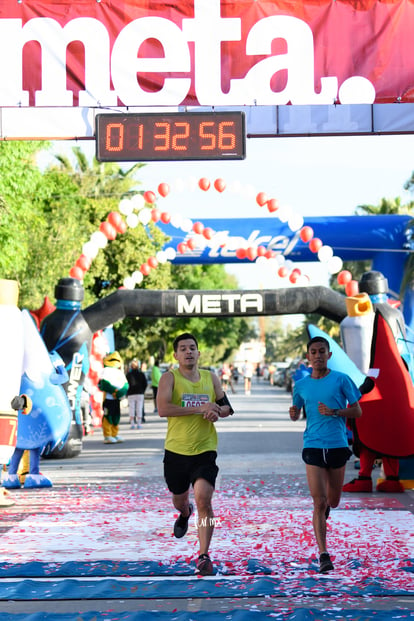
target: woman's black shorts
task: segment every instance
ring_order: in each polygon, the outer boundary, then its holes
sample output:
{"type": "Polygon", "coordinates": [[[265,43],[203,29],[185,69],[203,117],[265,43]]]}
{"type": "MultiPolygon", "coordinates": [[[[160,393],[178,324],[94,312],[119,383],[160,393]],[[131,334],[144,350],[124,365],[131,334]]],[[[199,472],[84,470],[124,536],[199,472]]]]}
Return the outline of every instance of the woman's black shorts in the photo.
{"type": "Polygon", "coordinates": [[[352,454],[352,452],[347,446],[342,448],[325,449],[311,448],[304,448],[302,452],[302,458],[305,463],[323,468],[340,468],[344,466],[352,454]]]}
{"type": "Polygon", "coordinates": [[[169,491],[176,495],[184,493],[189,489],[190,485],[193,485],[197,479],[201,478],[207,481],[214,487],[219,469],[216,464],[217,453],[214,451],[209,451],[196,455],[183,455],[165,450],[164,459],[164,475],[169,491]]]}

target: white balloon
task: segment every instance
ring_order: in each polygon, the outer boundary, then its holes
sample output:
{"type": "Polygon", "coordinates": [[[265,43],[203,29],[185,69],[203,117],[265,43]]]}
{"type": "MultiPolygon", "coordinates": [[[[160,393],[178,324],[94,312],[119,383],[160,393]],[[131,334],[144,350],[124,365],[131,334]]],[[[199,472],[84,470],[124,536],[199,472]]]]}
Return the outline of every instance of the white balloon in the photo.
{"type": "Polygon", "coordinates": [[[132,197],[131,201],[133,208],[133,210],[139,211],[145,207],[145,200],[142,194],[137,194],[132,197]]]}
{"type": "Polygon", "coordinates": [[[140,284],[143,280],[143,273],[138,270],[137,270],[132,273],[132,278],[136,284],[140,284]]]}
{"type": "Polygon", "coordinates": [[[337,256],[333,256],[328,262],[328,269],[331,274],[335,274],[339,272],[342,268],[343,266],[343,262],[341,258],[337,256]]]}
{"type": "Polygon", "coordinates": [[[138,226],[139,222],[138,215],[134,213],[131,213],[126,217],[126,221],[127,225],[131,228],[135,228],[138,226]]]}
{"type": "Polygon", "coordinates": [[[167,258],[170,261],[174,260],[176,256],[176,252],[174,248],[170,247],[168,247],[165,251],[167,258]]]}
{"type": "Polygon", "coordinates": [[[327,245],[324,245],[319,249],[318,254],[318,258],[320,262],[325,263],[329,261],[333,256],[333,248],[327,245]]]}
{"type": "Polygon", "coordinates": [[[151,220],[151,209],[147,208],[144,208],[139,211],[138,215],[138,219],[143,225],[147,225],[151,220]]]}
{"type": "Polygon", "coordinates": [[[183,218],[181,225],[181,227],[180,227],[183,231],[188,233],[188,232],[192,231],[193,223],[191,219],[189,218],[183,218]]]}
{"type": "Polygon", "coordinates": [[[173,214],[171,217],[171,222],[170,220],[171,225],[175,227],[176,228],[180,228],[183,220],[182,216],[179,214],[173,214]]]}
{"type": "Polygon", "coordinates": [[[198,182],[196,177],[192,176],[188,178],[188,186],[190,191],[193,191],[197,189],[198,187],[198,182]]]}
{"type": "Polygon", "coordinates": [[[267,262],[268,260],[263,256],[258,256],[255,262],[257,266],[264,268],[266,268],[268,267],[267,262]]]}
{"type": "Polygon", "coordinates": [[[97,231],[92,234],[90,240],[91,238],[92,243],[97,245],[98,247],[103,249],[107,245],[108,241],[107,237],[100,231],[97,231]]]}
{"type": "Polygon", "coordinates": [[[168,258],[165,251],[161,250],[156,253],[156,257],[159,263],[166,263],[168,259],[168,258]]]}
{"type": "Polygon", "coordinates": [[[134,208],[133,200],[129,199],[122,199],[120,202],[118,207],[120,212],[121,213],[126,216],[133,212],[134,208]]]}
{"type": "Polygon", "coordinates": [[[132,277],[126,277],[123,282],[125,288],[130,289],[134,289],[135,285],[135,283],[132,277]]]}
{"type": "Polygon", "coordinates": [[[290,260],[285,260],[284,266],[290,271],[294,268],[294,262],[290,260]]]}
{"type": "Polygon", "coordinates": [[[278,265],[281,266],[285,264],[286,260],[284,255],[280,253],[276,255],[275,259],[278,265]]]}
{"type": "Polygon", "coordinates": [[[208,242],[204,236],[200,234],[197,234],[193,236],[194,242],[195,240],[196,246],[197,248],[202,249],[206,248],[208,242]]]}
{"type": "Polygon", "coordinates": [[[289,212],[285,206],[280,206],[276,213],[276,218],[277,216],[282,223],[287,222],[290,214],[289,213],[289,212]]]}
{"type": "Polygon", "coordinates": [[[91,241],[88,241],[83,245],[82,250],[82,254],[91,259],[97,258],[96,257],[99,252],[99,247],[91,241]]]}
{"type": "Polygon", "coordinates": [[[302,228],[304,223],[304,217],[299,214],[294,214],[289,217],[288,221],[288,225],[290,229],[294,232],[302,228]]]}

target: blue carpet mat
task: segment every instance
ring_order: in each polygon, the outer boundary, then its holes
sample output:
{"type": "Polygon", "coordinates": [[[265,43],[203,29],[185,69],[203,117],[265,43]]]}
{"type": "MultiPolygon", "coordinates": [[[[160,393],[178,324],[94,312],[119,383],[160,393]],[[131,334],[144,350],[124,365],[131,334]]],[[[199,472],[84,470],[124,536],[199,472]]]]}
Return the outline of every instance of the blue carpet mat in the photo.
{"type": "Polygon", "coordinates": [[[322,596],[327,597],[343,595],[355,597],[413,596],[414,591],[384,584],[379,580],[367,578],[355,585],[344,585],[343,580],[323,576],[283,580],[268,576],[262,577],[254,576],[241,578],[236,577],[228,579],[217,577],[206,579],[196,577],[179,579],[166,578],[158,580],[144,579],[140,580],[104,579],[91,580],[73,579],[38,581],[30,579],[10,581],[4,580],[0,582],[0,600],[32,601],[110,599],[166,599],[250,597],[287,597],[322,596]]]}
{"type": "Polygon", "coordinates": [[[329,611],[322,611],[315,609],[301,609],[292,610],[274,609],[268,612],[245,610],[226,611],[222,613],[198,611],[194,613],[184,612],[148,612],[144,611],[134,612],[97,612],[91,611],[79,613],[67,613],[60,614],[52,613],[15,614],[1,613],[1,621],[95,621],[100,618],[109,621],[210,621],[214,618],[221,618],[226,621],[251,621],[252,617],[256,621],[264,621],[269,619],[281,621],[339,621],[343,620],[356,621],[385,621],[414,619],[414,612],[406,609],[385,610],[359,610],[349,609],[329,611]]]}
{"type": "MultiPolygon", "coordinates": [[[[70,577],[74,578],[87,577],[125,577],[190,576],[195,574],[195,562],[184,562],[164,563],[156,561],[117,561],[107,560],[103,561],[48,563],[36,561],[15,564],[9,563],[0,563],[0,579],[7,578],[13,578],[70,577]]],[[[318,572],[318,564],[316,560],[310,560],[306,565],[302,562],[295,565],[289,562],[280,565],[280,574],[293,574],[298,571],[318,572]]],[[[273,571],[261,561],[254,559],[249,559],[244,569],[247,575],[271,575],[273,571]]],[[[399,571],[414,573],[414,559],[406,559],[399,571]]],[[[356,570],[362,567],[360,560],[356,559],[347,563],[347,569],[356,570]]],[[[224,568],[219,573],[228,575],[228,571],[224,568]]]]}

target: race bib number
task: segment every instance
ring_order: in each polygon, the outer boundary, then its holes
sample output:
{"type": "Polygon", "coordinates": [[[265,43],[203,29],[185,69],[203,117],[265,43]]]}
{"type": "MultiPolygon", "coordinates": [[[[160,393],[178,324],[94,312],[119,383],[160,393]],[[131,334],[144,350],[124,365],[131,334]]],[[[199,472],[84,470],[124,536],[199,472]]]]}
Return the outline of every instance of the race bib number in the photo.
{"type": "Polygon", "coordinates": [[[182,401],[181,403],[182,407],[198,407],[204,404],[209,402],[209,396],[206,394],[194,394],[186,393],[182,395],[182,401]]]}

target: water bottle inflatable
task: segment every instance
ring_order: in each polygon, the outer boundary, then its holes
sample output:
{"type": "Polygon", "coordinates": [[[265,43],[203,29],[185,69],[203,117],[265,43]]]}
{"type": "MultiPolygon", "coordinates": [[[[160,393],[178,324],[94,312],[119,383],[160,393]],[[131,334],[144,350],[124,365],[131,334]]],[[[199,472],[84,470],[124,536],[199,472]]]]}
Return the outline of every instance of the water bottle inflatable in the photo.
{"type": "Polygon", "coordinates": [[[370,299],[368,294],[364,292],[355,295],[346,299],[347,315],[340,324],[340,330],[343,346],[346,353],[362,373],[367,374],[370,367],[370,355],[375,313],[370,299]]]}
{"type": "Polygon", "coordinates": [[[307,329],[310,338],[317,336],[323,337],[328,341],[332,355],[328,362],[328,368],[347,374],[359,388],[365,381],[366,377],[341,347],[326,333],[313,324],[308,324],[307,329]]]}
{"type": "MultiPolygon", "coordinates": [[[[61,443],[65,442],[69,432],[72,415],[67,395],[61,384],[68,378],[59,372],[57,363],[53,364],[52,360],[33,320],[29,312],[23,309],[22,316],[24,331],[25,349],[20,392],[28,395],[32,401],[32,409],[29,415],[18,414],[17,448],[32,449],[41,448],[46,453],[52,450],[61,443]]],[[[56,361],[56,353],[53,357],[56,361]]]]}
{"type": "Polygon", "coordinates": [[[13,454],[17,439],[17,428],[18,416],[16,411],[11,408],[11,400],[20,393],[20,387],[24,350],[24,335],[22,319],[22,314],[17,305],[18,299],[18,282],[11,280],[0,280],[0,329],[2,333],[2,340],[3,354],[0,358],[0,376],[1,380],[0,401],[0,464],[7,464],[13,454]]]}

